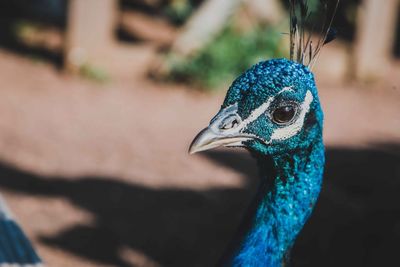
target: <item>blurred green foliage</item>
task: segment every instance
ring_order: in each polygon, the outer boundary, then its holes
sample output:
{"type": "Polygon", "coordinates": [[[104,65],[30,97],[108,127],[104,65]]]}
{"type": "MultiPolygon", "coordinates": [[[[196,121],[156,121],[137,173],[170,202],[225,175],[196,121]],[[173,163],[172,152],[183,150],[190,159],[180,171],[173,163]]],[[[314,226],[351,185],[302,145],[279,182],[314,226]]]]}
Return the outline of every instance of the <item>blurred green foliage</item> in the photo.
{"type": "Polygon", "coordinates": [[[247,32],[243,32],[228,28],[218,37],[197,54],[191,58],[183,60],[174,59],[172,54],[168,59],[172,70],[170,74],[170,78],[175,81],[180,81],[194,83],[202,88],[213,89],[225,83],[230,83],[234,78],[254,64],[260,61],[275,58],[284,57],[287,53],[286,42],[282,39],[286,37],[275,28],[269,27],[257,27],[252,30],[247,32]]]}
{"type": "Polygon", "coordinates": [[[192,12],[195,7],[191,0],[173,0],[165,7],[164,11],[168,18],[169,17],[172,22],[179,25],[183,24],[192,13],[192,12]]]}
{"type": "Polygon", "coordinates": [[[17,20],[12,24],[12,34],[13,34],[15,38],[21,39],[25,36],[35,33],[36,29],[40,27],[38,23],[36,23],[29,21],[21,19],[17,20]]]}
{"type": "Polygon", "coordinates": [[[111,79],[111,78],[108,72],[105,70],[99,67],[88,64],[84,64],[80,69],[80,75],[83,77],[96,82],[103,83],[109,82],[111,79]]]}

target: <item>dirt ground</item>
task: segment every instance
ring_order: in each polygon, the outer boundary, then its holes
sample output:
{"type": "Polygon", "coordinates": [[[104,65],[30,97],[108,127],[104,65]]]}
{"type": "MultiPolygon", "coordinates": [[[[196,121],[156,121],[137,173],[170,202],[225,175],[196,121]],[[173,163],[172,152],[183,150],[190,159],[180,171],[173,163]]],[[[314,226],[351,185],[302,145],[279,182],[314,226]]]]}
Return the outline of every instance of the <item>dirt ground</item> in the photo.
{"type": "MultiPolygon", "coordinates": [[[[246,153],[232,150],[221,150],[193,156],[187,154],[188,145],[197,132],[208,124],[209,120],[218,109],[225,92],[209,94],[199,92],[184,86],[152,82],[146,78],[139,63],[132,73],[106,84],[101,84],[62,74],[50,64],[38,63],[0,49],[0,189],[27,234],[48,266],[66,267],[119,266],[212,266],[233,233],[257,183],[257,176],[254,163],[246,153]]],[[[323,84],[323,77],[319,77],[318,82],[326,117],[325,136],[328,157],[326,182],[320,201],[314,214],[295,247],[293,256],[294,266],[377,266],[393,258],[398,250],[400,235],[400,203],[398,195],[400,188],[400,73],[398,69],[389,75],[385,82],[371,86],[356,84],[323,84]]]]}

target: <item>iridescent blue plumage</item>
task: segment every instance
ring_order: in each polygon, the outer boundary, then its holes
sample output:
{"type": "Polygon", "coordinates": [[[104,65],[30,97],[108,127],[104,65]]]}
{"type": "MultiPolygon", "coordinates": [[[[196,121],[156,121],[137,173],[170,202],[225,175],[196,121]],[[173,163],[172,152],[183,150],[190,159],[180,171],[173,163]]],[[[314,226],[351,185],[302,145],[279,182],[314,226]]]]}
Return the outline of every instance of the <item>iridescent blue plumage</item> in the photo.
{"type": "Polygon", "coordinates": [[[37,267],[42,266],[40,258],[37,255],[31,244],[24,234],[21,229],[12,217],[4,201],[0,198],[0,266],[26,266],[37,267]]]}
{"type": "MultiPolygon", "coordinates": [[[[246,146],[250,149],[258,161],[262,179],[260,188],[254,204],[256,208],[247,215],[249,223],[242,230],[241,240],[236,242],[236,247],[228,260],[228,266],[281,266],[286,252],[292,245],[295,238],[308,218],[317,199],[320,190],[324,161],[324,149],[322,141],[322,125],[323,117],[313,76],[307,67],[284,59],[277,59],[259,63],[248,70],[235,81],[228,92],[222,108],[237,103],[238,107],[238,114],[243,118],[249,116],[251,112],[271,98],[276,101],[275,106],[282,102],[303,102],[307,91],[311,92],[313,100],[303,121],[301,130],[292,137],[285,139],[271,140],[266,144],[257,139],[244,142],[246,146]],[[276,95],[284,88],[292,89],[280,94],[278,99],[276,95]]],[[[269,117],[262,115],[256,120],[249,124],[244,132],[258,136],[265,140],[269,140],[273,132],[281,126],[271,121],[269,117]]],[[[272,110],[275,102],[271,102],[272,110]]]]}
{"type": "MultiPolygon", "coordinates": [[[[266,146],[258,142],[251,142],[249,145],[254,149],[262,153],[271,154],[296,148],[309,146],[307,140],[311,140],[320,137],[322,130],[323,116],[313,75],[308,68],[302,65],[286,59],[274,59],[256,64],[236,79],[228,91],[223,104],[222,108],[238,103],[238,114],[243,118],[249,117],[250,113],[267,101],[270,98],[275,98],[271,105],[270,109],[274,108],[283,101],[302,103],[308,90],[312,94],[313,100],[310,105],[311,115],[306,117],[306,126],[312,123],[315,123],[313,130],[301,131],[293,137],[282,142],[275,142],[266,146]],[[290,88],[292,89],[279,94],[284,88],[290,88]]],[[[281,127],[266,117],[260,117],[249,125],[245,132],[249,132],[265,139],[269,137],[273,131],[281,127]]]]}
{"type": "Polygon", "coordinates": [[[261,185],[254,204],[258,207],[248,215],[251,223],[245,226],[244,234],[233,252],[224,264],[226,266],[281,266],[285,256],[310,214],[319,194],[321,184],[324,159],[323,147],[322,142],[318,142],[306,150],[278,155],[268,159],[258,155],[258,160],[262,176],[261,185]]]}
{"type": "Polygon", "coordinates": [[[324,149],[322,138],[323,113],[321,109],[313,75],[307,67],[286,59],[276,59],[259,63],[251,68],[235,80],[229,90],[220,111],[211,122],[209,127],[200,133],[192,145],[198,151],[221,145],[230,146],[241,146],[247,148],[257,160],[261,176],[261,183],[256,197],[235,239],[220,264],[224,266],[261,266],[276,267],[281,266],[296,237],[309,217],[318,197],[321,185],[324,162],[324,149]],[[279,116],[287,121],[277,120],[279,116]]]}
{"type": "MultiPolygon", "coordinates": [[[[318,41],[313,43],[312,34],[305,36],[305,21],[309,16],[307,1],[290,0],[290,59],[275,59],[258,63],[236,79],[228,91],[224,102],[220,110],[207,127],[196,136],[189,149],[190,154],[220,146],[247,148],[257,160],[261,176],[261,180],[258,192],[232,244],[218,265],[219,266],[252,267],[278,267],[283,265],[287,255],[295,240],[311,213],[320,192],[324,163],[324,147],[322,138],[323,116],[313,75],[309,68],[313,66],[323,45],[333,40],[331,25],[339,0],[330,1],[336,4],[331,15],[322,25],[321,36],[318,41]]],[[[329,0],[322,0],[322,6],[327,12],[329,0]]]]}

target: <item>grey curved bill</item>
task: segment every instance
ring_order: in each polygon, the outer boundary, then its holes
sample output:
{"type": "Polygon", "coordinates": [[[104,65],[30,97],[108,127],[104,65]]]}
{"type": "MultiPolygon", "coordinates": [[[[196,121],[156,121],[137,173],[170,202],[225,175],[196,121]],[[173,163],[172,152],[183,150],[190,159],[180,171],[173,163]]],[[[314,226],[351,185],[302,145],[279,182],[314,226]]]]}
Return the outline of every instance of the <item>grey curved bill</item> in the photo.
{"type": "Polygon", "coordinates": [[[189,148],[189,154],[193,154],[198,152],[203,151],[222,146],[231,147],[239,146],[243,146],[242,142],[251,139],[248,137],[243,136],[239,136],[225,135],[220,133],[216,133],[209,127],[207,127],[197,134],[197,135],[192,142],[189,148]]]}

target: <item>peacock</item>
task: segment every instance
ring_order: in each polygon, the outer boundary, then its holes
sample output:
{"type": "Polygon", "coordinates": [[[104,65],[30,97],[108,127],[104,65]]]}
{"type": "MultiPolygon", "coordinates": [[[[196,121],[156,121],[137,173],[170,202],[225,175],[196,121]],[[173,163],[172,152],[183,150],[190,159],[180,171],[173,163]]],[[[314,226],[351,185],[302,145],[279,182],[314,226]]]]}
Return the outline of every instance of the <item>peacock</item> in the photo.
{"type": "Polygon", "coordinates": [[[36,253],[31,244],[24,234],[21,229],[15,221],[12,215],[1,196],[0,197],[0,267],[39,267],[43,266],[41,260],[36,253]]]}
{"type": "Polygon", "coordinates": [[[334,39],[336,32],[331,26],[339,1],[320,1],[324,11],[324,21],[320,26],[322,35],[314,42],[311,33],[306,34],[305,25],[309,16],[309,6],[306,0],[290,0],[290,59],[274,59],[258,63],[246,71],[235,80],[228,90],[224,101],[219,111],[207,127],[195,137],[189,149],[191,154],[221,146],[230,147],[244,147],[253,155],[257,162],[261,179],[257,194],[254,198],[237,233],[217,266],[253,267],[257,266],[276,267],[286,265],[291,247],[310,215],[316,203],[321,188],[324,165],[323,122],[323,115],[313,74],[311,70],[317,59],[323,46],[334,39]]]}

